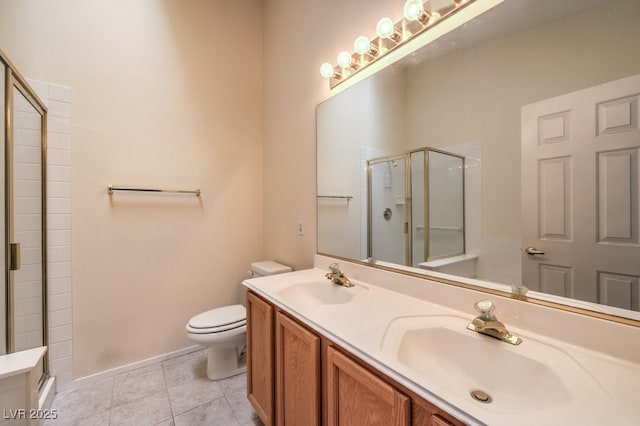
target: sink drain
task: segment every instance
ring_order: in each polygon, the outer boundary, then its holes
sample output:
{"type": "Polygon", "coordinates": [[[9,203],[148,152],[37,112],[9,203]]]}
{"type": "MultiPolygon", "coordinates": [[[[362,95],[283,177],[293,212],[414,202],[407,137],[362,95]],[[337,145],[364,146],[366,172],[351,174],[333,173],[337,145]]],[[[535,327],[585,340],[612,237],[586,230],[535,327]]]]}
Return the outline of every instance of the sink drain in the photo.
{"type": "Polygon", "coordinates": [[[480,402],[485,403],[491,403],[492,399],[490,395],[485,392],[481,390],[475,390],[471,392],[471,394],[472,398],[480,402]]]}

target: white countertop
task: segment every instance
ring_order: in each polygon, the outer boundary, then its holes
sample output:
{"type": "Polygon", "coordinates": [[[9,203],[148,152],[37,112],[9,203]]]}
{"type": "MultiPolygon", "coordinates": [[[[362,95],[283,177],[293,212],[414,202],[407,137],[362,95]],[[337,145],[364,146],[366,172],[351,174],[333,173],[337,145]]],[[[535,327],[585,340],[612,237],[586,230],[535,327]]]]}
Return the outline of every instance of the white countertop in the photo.
{"type": "MultiPolygon", "coordinates": [[[[637,425],[640,418],[640,365],[635,362],[533,332],[530,327],[521,328],[497,314],[511,332],[522,336],[524,349],[527,341],[553,346],[571,359],[598,384],[600,399],[593,401],[573,401],[549,408],[535,400],[514,401],[514,409],[499,409],[473,401],[467,393],[461,394],[441,386],[426,374],[416,373],[382,350],[382,342],[393,320],[400,318],[435,316],[456,318],[456,327],[475,317],[472,305],[466,313],[441,304],[432,303],[428,298],[414,297],[376,285],[351,279],[356,284],[355,297],[349,303],[325,305],[299,304],[292,306],[280,297],[278,290],[297,282],[325,280],[328,286],[332,285],[324,276],[327,271],[323,269],[310,269],[280,275],[244,280],[244,285],[283,309],[310,327],[354,354],[427,400],[468,424],[513,425],[567,424],[594,425],[610,424],[623,425],[637,425]],[[522,404],[522,411],[515,406],[522,404]]],[[[494,369],[500,375],[501,365],[488,365],[487,369],[494,369]]],[[[616,336],[610,336],[614,346],[616,336]]],[[[471,297],[479,299],[472,291],[471,297]]]]}
{"type": "Polygon", "coordinates": [[[27,373],[34,369],[47,351],[47,347],[43,346],[1,356],[0,359],[0,379],[19,374],[27,373]]]}

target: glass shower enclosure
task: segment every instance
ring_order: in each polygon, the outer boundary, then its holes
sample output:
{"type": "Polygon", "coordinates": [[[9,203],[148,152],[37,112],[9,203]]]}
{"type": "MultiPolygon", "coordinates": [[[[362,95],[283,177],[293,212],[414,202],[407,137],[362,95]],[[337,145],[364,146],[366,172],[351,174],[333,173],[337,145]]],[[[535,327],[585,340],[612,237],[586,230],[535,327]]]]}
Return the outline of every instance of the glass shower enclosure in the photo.
{"type": "Polygon", "coordinates": [[[422,262],[464,254],[465,250],[464,192],[464,156],[426,147],[401,154],[372,159],[367,162],[368,176],[367,180],[368,200],[368,256],[374,259],[408,266],[419,267],[422,262]]]}
{"type": "MultiPolygon", "coordinates": [[[[0,124],[0,174],[2,181],[0,190],[0,355],[8,354],[47,345],[46,290],[46,166],[46,107],[8,59],[4,52],[0,51],[0,106],[2,113],[0,124]]],[[[47,374],[46,361],[41,364],[41,383],[47,374]]]]}

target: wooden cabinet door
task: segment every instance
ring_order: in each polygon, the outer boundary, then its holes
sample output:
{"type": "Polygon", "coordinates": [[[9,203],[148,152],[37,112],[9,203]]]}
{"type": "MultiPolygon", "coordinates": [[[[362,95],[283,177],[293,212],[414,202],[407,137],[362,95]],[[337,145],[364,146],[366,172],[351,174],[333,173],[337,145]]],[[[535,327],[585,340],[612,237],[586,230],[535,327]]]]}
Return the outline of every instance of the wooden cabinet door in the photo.
{"type": "Polygon", "coordinates": [[[266,302],[251,292],[247,292],[246,304],[247,312],[247,397],[253,407],[265,426],[272,426],[274,422],[274,362],[273,351],[274,345],[273,322],[274,313],[272,305],[266,302]]]}
{"type": "Polygon", "coordinates": [[[327,426],[408,426],[410,422],[410,399],[396,389],[338,351],[331,346],[327,348],[326,369],[326,376],[327,426]]]}
{"type": "Polygon", "coordinates": [[[320,407],[320,391],[321,387],[320,368],[320,338],[311,331],[298,323],[281,312],[277,312],[276,317],[276,421],[279,426],[295,426],[299,425],[312,426],[320,425],[321,414],[320,407]]]}
{"type": "Polygon", "coordinates": [[[461,422],[429,402],[417,396],[412,396],[412,426],[464,426],[464,423],[461,422]]]}

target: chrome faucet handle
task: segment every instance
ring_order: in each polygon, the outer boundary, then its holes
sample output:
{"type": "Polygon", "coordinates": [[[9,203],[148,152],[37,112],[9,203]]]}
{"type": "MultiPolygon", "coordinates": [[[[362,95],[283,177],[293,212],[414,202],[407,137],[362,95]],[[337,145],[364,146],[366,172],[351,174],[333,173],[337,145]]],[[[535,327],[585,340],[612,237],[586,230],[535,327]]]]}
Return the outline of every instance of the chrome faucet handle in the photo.
{"type": "Polygon", "coordinates": [[[484,334],[510,344],[517,345],[521,343],[522,339],[519,337],[510,333],[506,328],[503,323],[498,320],[493,313],[495,309],[495,303],[491,300],[487,299],[476,302],[474,306],[476,310],[480,315],[474,319],[468,324],[467,329],[484,334]]]}
{"type": "Polygon", "coordinates": [[[487,299],[476,302],[474,305],[475,310],[480,314],[480,318],[487,321],[492,320],[496,317],[492,314],[495,310],[495,306],[494,301],[487,299]]]}
{"type": "Polygon", "coordinates": [[[354,285],[340,270],[337,263],[333,263],[329,266],[330,272],[326,274],[325,273],[325,277],[335,284],[340,285],[344,287],[353,287],[354,285]]]}

